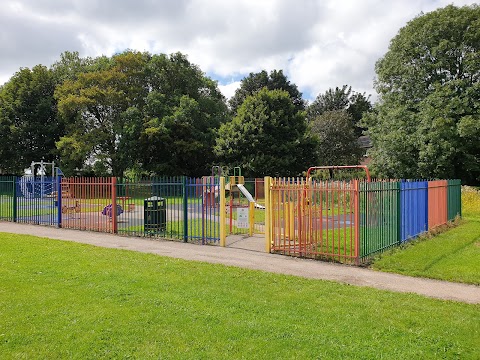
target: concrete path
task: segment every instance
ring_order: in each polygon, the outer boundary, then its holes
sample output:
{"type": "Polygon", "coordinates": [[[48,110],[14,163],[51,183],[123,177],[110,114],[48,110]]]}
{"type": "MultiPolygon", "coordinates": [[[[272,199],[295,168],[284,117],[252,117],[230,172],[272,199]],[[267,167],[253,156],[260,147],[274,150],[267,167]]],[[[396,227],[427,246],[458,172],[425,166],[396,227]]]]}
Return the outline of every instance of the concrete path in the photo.
{"type": "MultiPolygon", "coordinates": [[[[202,246],[178,242],[118,236],[109,234],[52,228],[48,227],[4,222],[0,222],[0,232],[27,234],[55,239],[64,240],[110,248],[115,248],[156,254],[175,258],[221,264],[309,278],[335,281],[358,286],[362,286],[398,292],[415,293],[429,297],[475,304],[480,304],[480,286],[468,285],[379,272],[367,269],[350,266],[289,257],[245,249],[241,239],[232,239],[229,247],[223,248],[216,246],[202,246]]],[[[249,238],[244,241],[255,245],[261,251],[263,247],[259,238],[249,238]]]]}

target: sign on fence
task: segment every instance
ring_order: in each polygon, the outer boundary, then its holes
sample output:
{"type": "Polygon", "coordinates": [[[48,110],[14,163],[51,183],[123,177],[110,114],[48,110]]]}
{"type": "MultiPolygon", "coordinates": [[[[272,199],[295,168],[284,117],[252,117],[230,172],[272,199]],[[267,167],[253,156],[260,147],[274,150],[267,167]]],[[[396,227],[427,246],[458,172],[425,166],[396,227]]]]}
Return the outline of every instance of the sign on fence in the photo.
{"type": "Polygon", "coordinates": [[[249,208],[237,208],[237,228],[248,229],[249,227],[249,208]]]}

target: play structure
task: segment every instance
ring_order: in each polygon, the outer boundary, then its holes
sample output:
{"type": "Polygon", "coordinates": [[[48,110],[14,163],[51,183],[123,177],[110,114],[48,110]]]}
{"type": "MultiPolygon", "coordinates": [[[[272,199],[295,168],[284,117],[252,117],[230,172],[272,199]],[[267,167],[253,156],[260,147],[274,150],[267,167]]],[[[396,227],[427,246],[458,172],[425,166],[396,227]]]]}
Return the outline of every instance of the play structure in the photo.
{"type": "MultiPolygon", "coordinates": [[[[229,200],[227,201],[228,207],[228,228],[230,234],[247,234],[251,236],[255,233],[262,233],[264,228],[262,224],[256,220],[256,209],[264,210],[266,208],[258,202],[258,198],[255,198],[246,187],[246,182],[244,177],[242,176],[240,167],[235,167],[233,170],[233,175],[225,178],[227,181],[225,186],[226,194],[229,200]]],[[[248,184],[253,187],[254,194],[257,195],[257,187],[261,186],[260,182],[255,181],[248,184]]]]}
{"type": "Polygon", "coordinates": [[[43,160],[39,162],[32,162],[30,166],[21,177],[16,177],[12,189],[14,195],[12,199],[14,207],[13,216],[19,219],[24,219],[37,224],[57,224],[59,216],[58,201],[57,194],[61,180],[60,176],[61,172],[54,162],[47,162],[43,160]]]}
{"type": "Polygon", "coordinates": [[[56,167],[54,162],[44,162],[43,160],[39,162],[32,162],[30,168],[25,171],[25,175],[21,177],[19,184],[19,188],[22,194],[26,198],[42,198],[55,192],[56,190],[55,184],[57,183],[56,176],[62,174],[61,170],[57,167],[56,167]]]}

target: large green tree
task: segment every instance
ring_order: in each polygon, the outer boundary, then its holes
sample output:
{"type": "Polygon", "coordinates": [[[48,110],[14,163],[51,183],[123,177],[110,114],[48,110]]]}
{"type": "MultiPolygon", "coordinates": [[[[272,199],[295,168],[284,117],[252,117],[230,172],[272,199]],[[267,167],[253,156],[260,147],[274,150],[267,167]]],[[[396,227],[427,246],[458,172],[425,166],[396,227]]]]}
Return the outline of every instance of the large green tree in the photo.
{"type": "Polygon", "coordinates": [[[12,173],[22,173],[25,168],[29,166],[32,161],[38,161],[43,159],[47,161],[56,160],[57,156],[55,144],[64,133],[64,123],[57,120],[57,104],[53,96],[56,83],[52,72],[43,66],[37,65],[31,69],[25,68],[18,71],[5,85],[0,88],[0,168],[3,172],[12,173]]]}
{"type": "Polygon", "coordinates": [[[372,105],[370,101],[370,97],[363,93],[352,91],[351,86],[343,85],[342,88],[337,87],[334,89],[330,88],[324,94],[319,94],[313,102],[307,107],[307,118],[309,121],[313,121],[319,116],[328,111],[345,110],[350,116],[351,122],[354,127],[355,133],[359,137],[362,133],[363,129],[360,123],[364,113],[368,112],[372,110],[372,105]]]}
{"type": "Polygon", "coordinates": [[[189,62],[185,55],[177,53],[170,56],[162,55],[154,55],[148,65],[148,81],[150,92],[146,99],[146,106],[144,111],[145,121],[140,144],[140,161],[143,168],[147,171],[159,174],[166,174],[194,176],[206,175],[215,161],[213,150],[218,129],[227,118],[227,108],[224,97],[219,90],[216,82],[205,76],[197,66],[189,62]]]}
{"type": "MultiPolygon", "coordinates": [[[[178,53],[169,56],[127,51],[112,57],[111,61],[90,61],[85,71],[65,80],[56,92],[60,114],[66,119],[71,119],[67,134],[58,141],[57,145],[62,154],[63,166],[69,172],[86,168],[94,162],[106,164],[105,168],[115,175],[122,176],[127,169],[136,169],[143,173],[199,175],[206,174],[214,160],[213,150],[217,130],[226,116],[227,109],[223,95],[219,91],[216,83],[204,75],[197,66],[190,63],[184,54],[178,53]]],[[[57,68],[71,67],[78,63],[75,56],[70,56],[57,68]]]]}
{"type": "Polygon", "coordinates": [[[350,114],[344,110],[336,110],[332,111],[327,111],[317,116],[314,120],[309,122],[309,126],[313,135],[317,136],[318,144],[317,165],[356,165],[361,157],[362,151],[359,146],[357,135],[355,133],[350,114]]]}
{"type": "Polygon", "coordinates": [[[267,175],[274,176],[295,176],[300,174],[308,168],[315,160],[316,141],[309,135],[304,112],[299,112],[293,103],[288,92],[281,90],[269,90],[265,88],[252,95],[248,96],[238,109],[237,114],[232,121],[222,125],[220,129],[216,147],[216,152],[223,163],[230,166],[235,165],[243,168],[247,176],[258,177],[267,175]]]}
{"type": "MultiPolygon", "coordinates": [[[[127,152],[133,147],[125,143],[125,137],[132,119],[142,121],[138,116],[129,117],[133,112],[128,112],[129,108],[141,107],[148,91],[145,79],[145,70],[149,55],[144,53],[126,52],[113,57],[111,67],[103,70],[79,74],[75,80],[66,80],[55,92],[58,102],[59,113],[66,119],[74,119],[68,127],[68,133],[57,142],[57,146],[62,156],[62,165],[68,174],[76,169],[82,169],[88,161],[92,162],[99,161],[103,162],[113,175],[121,176],[128,167],[132,166],[131,157],[127,152]]],[[[140,122],[136,128],[142,127],[140,122]]]]}
{"type": "Polygon", "coordinates": [[[480,183],[480,177],[480,82],[480,7],[476,5],[461,7],[450,6],[419,16],[411,21],[392,39],[388,52],[376,64],[376,88],[380,98],[374,113],[370,114],[364,121],[373,144],[371,152],[374,167],[380,175],[395,177],[433,177],[446,178],[457,177],[468,183],[480,183]]]}
{"type": "Polygon", "coordinates": [[[230,107],[234,114],[236,113],[238,108],[240,107],[247,97],[259,91],[263,88],[266,88],[270,90],[275,90],[275,89],[287,91],[297,111],[304,110],[305,108],[305,102],[302,98],[302,95],[295,84],[291,83],[284,74],[282,70],[272,70],[269,75],[264,69],[260,73],[251,73],[241,81],[240,87],[236,91],[233,97],[229,101],[230,107]]]}

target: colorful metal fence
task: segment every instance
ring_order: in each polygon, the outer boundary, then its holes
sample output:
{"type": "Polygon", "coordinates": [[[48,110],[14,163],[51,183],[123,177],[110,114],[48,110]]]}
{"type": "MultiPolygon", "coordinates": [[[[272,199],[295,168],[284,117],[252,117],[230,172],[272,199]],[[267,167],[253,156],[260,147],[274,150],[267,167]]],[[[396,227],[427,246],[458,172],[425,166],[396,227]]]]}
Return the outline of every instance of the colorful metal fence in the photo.
{"type": "Polygon", "coordinates": [[[432,228],[446,223],[461,214],[461,186],[459,180],[417,181],[386,181],[366,182],[355,180],[349,182],[329,181],[324,182],[301,179],[275,179],[265,178],[270,187],[267,196],[267,220],[268,228],[266,232],[267,250],[287,255],[326,259],[348,263],[359,263],[378,253],[407,241],[432,228]]]}
{"type": "Polygon", "coordinates": [[[74,178],[63,178],[61,182],[60,202],[61,220],[61,227],[71,229],[112,233],[116,233],[117,217],[123,211],[114,207],[115,199],[115,178],[107,177],[76,177],[74,178]]]}
{"type": "Polygon", "coordinates": [[[429,230],[446,223],[448,211],[447,206],[447,187],[448,183],[447,180],[437,180],[433,181],[428,181],[428,228],[429,230]]]}
{"type": "Polygon", "coordinates": [[[131,181],[122,179],[108,178],[87,179],[83,178],[75,179],[65,179],[63,189],[66,194],[74,194],[65,200],[69,203],[68,208],[63,200],[63,209],[68,209],[73,216],[62,220],[62,226],[77,229],[117,233],[121,235],[157,237],[202,243],[214,243],[220,240],[219,197],[219,179],[193,179],[182,177],[163,177],[157,178],[142,179],[131,181]]]}
{"type": "Polygon", "coordinates": [[[287,179],[273,179],[271,187],[270,208],[272,216],[270,233],[272,237],[271,250],[282,254],[322,259],[326,258],[346,262],[358,258],[358,246],[356,242],[355,225],[358,221],[358,192],[354,192],[358,183],[338,182],[327,182],[307,181],[303,179],[287,179]]]}
{"type": "Polygon", "coordinates": [[[400,181],[400,208],[401,214],[400,225],[400,237],[402,242],[406,241],[413,238],[419,234],[428,230],[428,181],[400,181]]]}
{"type": "Polygon", "coordinates": [[[448,221],[452,221],[458,216],[462,216],[461,203],[461,180],[457,179],[447,180],[447,217],[448,221]]]}
{"type": "MultiPolygon", "coordinates": [[[[265,230],[266,250],[289,255],[359,263],[377,253],[411,239],[428,230],[461,216],[461,184],[459,180],[369,182],[353,181],[319,181],[289,178],[242,181],[244,188],[235,189],[239,208],[248,206],[251,216],[249,234],[265,230]]],[[[0,176],[0,220],[56,226],[74,229],[116,233],[124,235],[168,238],[204,244],[225,244],[225,234],[229,226],[235,225],[238,231],[239,214],[232,213],[232,200],[228,208],[225,201],[225,178],[216,176],[199,178],[173,177],[151,178],[131,181],[109,177],[103,178],[69,178],[0,176]]]]}
{"type": "Polygon", "coordinates": [[[59,220],[58,213],[57,191],[60,178],[42,176],[38,177],[30,176],[25,176],[16,179],[15,196],[15,216],[14,221],[22,223],[37,224],[54,226],[58,225],[59,220]]]}
{"type": "Polygon", "coordinates": [[[374,253],[379,252],[397,245],[399,242],[400,212],[400,188],[398,182],[362,182],[360,185],[360,203],[359,207],[360,213],[360,242],[359,257],[363,259],[374,253]]]}
{"type": "Polygon", "coordinates": [[[86,230],[135,236],[159,237],[206,244],[219,242],[221,225],[225,223],[225,211],[220,211],[220,203],[222,191],[220,177],[206,177],[198,179],[192,179],[184,177],[169,177],[142,179],[131,181],[109,177],[95,177],[57,178],[25,176],[21,177],[0,176],[0,219],[10,221],[57,226],[70,229],[86,230]]]}
{"type": "Polygon", "coordinates": [[[184,215],[183,197],[185,186],[184,181],[182,177],[163,177],[159,178],[140,179],[135,181],[123,179],[118,179],[117,184],[117,203],[123,211],[119,217],[118,226],[118,233],[123,235],[136,236],[163,237],[182,240],[184,239],[184,227],[183,223],[184,215]]]}
{"type": "Polygon", "coordinates": [[[224,225],[221,222],[221,213],[225,213],[220,210],[220,177],[209,176],[201,179],[191,179],[185,178],[185,188],[183,200],[184,212],[184,240],[203,244],[216,243],[220,241],[220,227],[224,225]]]}

